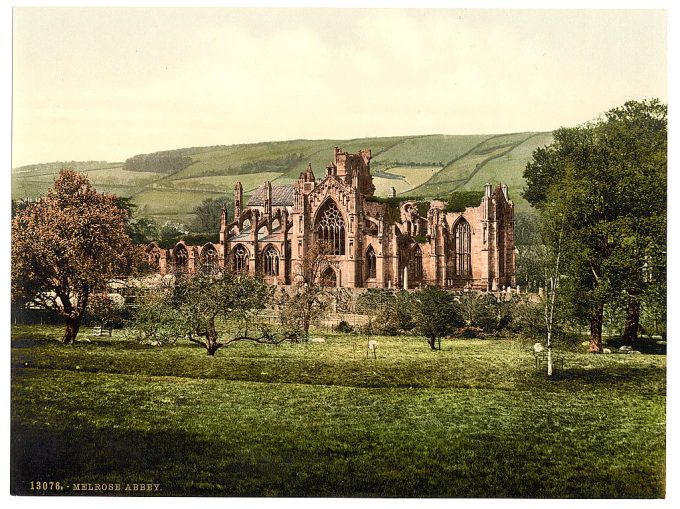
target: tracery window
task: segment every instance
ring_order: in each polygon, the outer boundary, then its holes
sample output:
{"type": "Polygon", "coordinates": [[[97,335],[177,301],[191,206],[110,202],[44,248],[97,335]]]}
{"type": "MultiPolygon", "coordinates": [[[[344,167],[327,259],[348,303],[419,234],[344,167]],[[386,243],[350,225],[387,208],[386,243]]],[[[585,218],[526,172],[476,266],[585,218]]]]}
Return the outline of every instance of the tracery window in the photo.
{"type": "Polygon", "coordinates": [[[263,254],[263,258],[264,274],[267,276],[279,276],[279,255],[277,251],[273,246],[269,245],[265,250],[263,254]]]}
{"type": "Polygon", "coordinates": [[[372,246],[369,247],[366,253],[366,266],[367,270],[366,273],[368,279],[372,279],[376,278],[377,271],[376,256],[375,252],[372,246]]]}
{"type": "Polygon", "coordinates": [[[249,268],[249,256],[247,250],[243,247],[244,246],[240,244],[235,247],[233,254],[233,268],[236,273],[248,272],[249,268]]]}
{"type": "Polygon", "coordinates": [[[218,253],[213,245],[207,245],[203,250],[201,257],[201,267],[204,274],[211,275],[217,274],[219,270],[218,261],[218,253]]]}
{"type": "Polygon", "coordinates": [[[324,210],[320,213],[316,231],[317,231],[318,241],[325,244],[329,245],[333,255],[345,255],[345,224],[341,214],[334,202],[329,201],[324,210]]]}
{"type": "Polygon", "coordinates": [[[148,253],[148,263],[153,267],[159,267],[160,263],[160,250],[157,248],[152,248],[148,253]]]}
{"type": "Polygon", "coordinates": [[[321,276],[321,286],[326,287],[337,287],[337,276],[335,271],[332,267],[327,267],[324,271],[321,276]]]}
{"type": "Polygon", "coordinates": [[[422,253],[420,248],[417,244],[413,249],[411,258],[410,263],[409,272],[411,273],[414,280],[421,280],[423,276],[422,253]]]}
{"type": "Polygon", "coordinates": [[[188,253],[186,247],[180,244],[174,250],[174,267],[176,273],[182,273],[186,272],[188,264],[188,253]]]}
{"type": "Polygon", "coordinates": [[[471,232],[469,223],[465,219],[461,219],[456,225],[454,230],[455,246],[455,258],[456,262],[455,267],[455,272],[456,276],[460,276],[467,277],[471,275],[471,232]]]}

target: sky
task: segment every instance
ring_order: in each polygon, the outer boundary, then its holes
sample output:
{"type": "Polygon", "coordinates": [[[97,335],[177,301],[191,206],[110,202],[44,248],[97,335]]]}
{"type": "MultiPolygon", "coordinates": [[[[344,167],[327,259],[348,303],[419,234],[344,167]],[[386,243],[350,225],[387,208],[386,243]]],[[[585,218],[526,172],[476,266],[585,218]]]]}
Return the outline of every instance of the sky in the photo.
{"type": "Polygon", "coordinates": [[[282,140],[430,134],[488,134],[524,131],[545,131],[583,123],[630,99],[658,98],[667,103],[666,13],[662,10],[298,9],[172,8],[42,8],[20,7],[13,10],[12,167],[50,161],[91,160],[121,161],[136,154],[184,147],[282,140]]]}

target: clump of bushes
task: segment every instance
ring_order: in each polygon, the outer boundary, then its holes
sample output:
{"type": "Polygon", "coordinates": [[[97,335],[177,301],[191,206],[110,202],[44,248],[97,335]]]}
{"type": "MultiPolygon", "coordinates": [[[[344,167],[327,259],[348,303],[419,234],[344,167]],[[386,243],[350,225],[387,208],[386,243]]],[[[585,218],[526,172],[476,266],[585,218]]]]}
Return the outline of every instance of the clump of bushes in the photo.
{"type": "Polygon", "coordinates": [[[412,294],[404,290],[370,289],[357,297],[356,308],[358,312],[369,315],[372,333],[388,335],[395,335],[410,331],[416,326],[415,318],[416,313],[415,304],[412,294]]]}
{"type": "Polygon", "coordinates": [[[459,337],[467,339],[484,339],[485,337],[484,331],[482,328],[473,326],[465,326],[465,327],[454,329],[452,336],[455,337],[459,337]]]}
{"type": "Polygon", "coordinates": [[[354,329],[347,321],[343,320],[336,325],[335,330],[336,332],[345,333],[350,333],[354,331],[354,329]]]}

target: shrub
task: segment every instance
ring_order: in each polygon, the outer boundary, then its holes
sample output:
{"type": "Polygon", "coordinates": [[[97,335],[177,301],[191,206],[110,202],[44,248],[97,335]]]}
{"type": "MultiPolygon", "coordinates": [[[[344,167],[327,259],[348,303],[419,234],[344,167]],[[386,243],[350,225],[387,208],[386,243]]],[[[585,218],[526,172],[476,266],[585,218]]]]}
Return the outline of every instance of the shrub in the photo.
{"type": "Polygon", "coordinates": [[[337,325],[335,328],[336,332],[345,333],[350,333],[354,331],[354,329],[347,321],[343,320],[341,320],[337,325]]]}
{"type": "Polygon", "coordinates": [[[460,337],[466,339],[484,339],[485,337],[484,331],[482,328],[473,326],[468,326],[460,328],[454,330],[452,336],[456,337],[460,337]]]}

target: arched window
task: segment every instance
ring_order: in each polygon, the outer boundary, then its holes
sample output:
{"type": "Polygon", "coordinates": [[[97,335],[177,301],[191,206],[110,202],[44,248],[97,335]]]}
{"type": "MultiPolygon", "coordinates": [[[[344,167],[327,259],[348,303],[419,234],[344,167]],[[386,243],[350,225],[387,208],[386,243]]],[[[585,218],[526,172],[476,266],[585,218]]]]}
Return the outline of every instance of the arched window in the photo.
{"type": "Polygon", "coordinates": [[[173,256],[174,268],[176,273],[183,273],[187,271],[188,263],[188,254],[187,250],[185,246],[181,244],[178,244],[173,251],[173,256]]]}
{"type": "Polygon", "coordinates": [[[251,227],[251,223],[249,219],[245,219],[242,224],[241,231],[249,231],[251,227]]]}
{"type": "Polygon", "coordinates": [[[465,219],[461,219],[456,225],[454,230],[455,266],[455,275],[459,277],[469,277],[471,274],[471,232],[469,223],[465,219]]]}
{"type": "Polygon", "coordinates": [[[280,228],[281,224],[279,220],[278,219],[274,219],[272,222],[271,228],[272,232],[276,231],[280,228]]]}
{"type": "Polygon", "coordinates": [[[218,261],[218,255],[217,251],[213,245],[209,244],[204,247],[202,251],[200,260],[201,262],[201,269],[204,274],[211,275],[217,274],[219,270],[218,261]]]}
{"type": "Polygon", "coordinates": [[[279,255],[277,250],[273,246],[269,245],[263,253],[263,258],[264,274],[267,276],[279,276],[279,255]]]}
{"type": "Polygon", "coordinates": [[[329,266],[323,272],[321,276],[321,286],[326,287],[337,287],[337,276],[335,270],[329,266]]]}
{"type": "Polygon", "coordinates": [[[329,200],[322,211],[318,214],[318,220],[316,228],[318,242],[329,245],[332,254],[339,255],[345,255],[345,225],[341,214],[334,202],[329,200]]]}
{"type": "Polygon", "coordinates": [[[148,262],[151,267],[158,268],[160,264],[160,250],[156,245],[147,250],[148,262]]]}
{"type": "Polygon", "coordinates": [[[249,268],[249,257],[248,252],[243,245],[239,244],[234,248],[233,255],[233,268],[234,272],[239,273],[244,272],[248,272],[249,268]]]}
{"type": "Polygon", "coordinates": [[[421,280],[423,276],[422,253],[421,248],[416,244],[412,250],[409,262],[409,277],[411,277],[415,280],[421,280]]]}
{"type": "Polygon", "coordinates": [[[366,252],[366,277],[369,279],[375,279],[377,272],[376,255],[374,249],[370,245],[366,252]]]}

